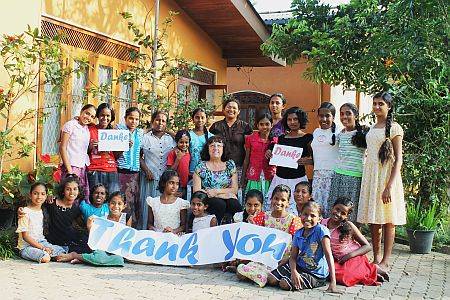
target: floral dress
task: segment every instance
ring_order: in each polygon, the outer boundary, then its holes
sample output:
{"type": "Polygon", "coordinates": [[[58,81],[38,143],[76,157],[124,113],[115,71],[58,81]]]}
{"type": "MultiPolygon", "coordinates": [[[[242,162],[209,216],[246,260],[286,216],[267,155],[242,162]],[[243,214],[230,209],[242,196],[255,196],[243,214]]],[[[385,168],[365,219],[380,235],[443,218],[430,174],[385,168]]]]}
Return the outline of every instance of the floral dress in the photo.
{"type": "Polygon", "coordinates": [[[197,175],[201,178],[201,183],[202,189],[220,189],[229,188],[232,183],[232,176],[236,171],[236,166],[233,160],[228,160],[226,163],[226,169],[219,171],[211,171],[207,166],[205,161],[200,161],[197,166],[196,171],[197,175]]]}
{"type": "MultiPolygon", "coordinates": [[[[376,128],[372,126],[366,136],[367,148],[367,156],[363,172],[360,196],[357,220],[361,223],[368,224],[385,224],[390,223],[396,225],[402,225],[406,223],[406,213],[404,197],[404,191],[401,176],[396,176],[391,188],[391,202],[387,204],[382,203],[382,194],[391,175],[391,172],[394,164],[394,160],[387,161],[385,164],[381,164],[378,155],[380,147],[385,140],[385,128],[376,128]]],[[[403,136],[403,130],[399,124],[393,122],[390,132],[390,140],[397,136],[403,136]]]]}
{"type": "MultiPolygon", "coordinates": [[[[300,229],[302,225],[300,218],[290,213],[286,217],[277,218],[273,217],[270,212],[261,212],[253,218],[253,223],[256,225],[277,229],[284,232],[294,235],[296,231],[300,229]]],[[[247,264],[240,264],[237,269],[240,274],[257,283],[260,287],[264,287],[267,282],[267,278],[272,269],[266,266],[261,263],[255,262],[250,262],[247,264]]],[[[288,258],[290,254],[290,245],[288,246],[283,256],[283,260],[284,259],[288,258]]]]}

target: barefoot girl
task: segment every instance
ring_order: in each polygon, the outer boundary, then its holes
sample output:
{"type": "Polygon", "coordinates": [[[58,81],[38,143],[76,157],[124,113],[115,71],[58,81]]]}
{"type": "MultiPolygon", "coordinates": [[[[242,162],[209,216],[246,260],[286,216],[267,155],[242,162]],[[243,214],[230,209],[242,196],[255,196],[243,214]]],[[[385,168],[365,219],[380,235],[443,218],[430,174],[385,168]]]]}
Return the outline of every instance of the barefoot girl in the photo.
{"type": "Polygon", "coordinates": [[[360,198],[360,206],[358,210],[358,222],[370,224],[373,247],[374,260],[384,271],[388,270],[395,234],[395,226],[406,224],[406,216],[403,186],[400,171],[402,163],[402,148],[403,130],[399,124],[393,121],[393,100],[391,94],[384,92],[379,92],[373,98],[373,111],[376,116],[377,123],[371,127],[366,137],[367,145],[367,156],[363,174],[360,198]],[[381,241],[382,231],[384,250],[381,255],[381,241]]]}

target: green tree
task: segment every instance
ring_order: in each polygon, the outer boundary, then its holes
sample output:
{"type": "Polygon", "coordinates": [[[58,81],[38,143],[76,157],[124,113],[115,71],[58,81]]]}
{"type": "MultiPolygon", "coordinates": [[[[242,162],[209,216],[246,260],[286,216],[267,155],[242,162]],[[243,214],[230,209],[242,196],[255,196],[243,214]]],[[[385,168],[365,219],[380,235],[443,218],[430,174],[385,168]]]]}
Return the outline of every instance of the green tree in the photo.
{"type": "Polygon", "coordinates": [[[396,110],[395,118],[405,128],[404,147],[405,152],[403,174],[407,195],[426,204],[437,195],[441,203],[441,209],[446,210],[448,206],[448,198],[450,159],[448,153],[450,146],[450,103],[448,95],[448,1],[440,0],[363,0],[353,0],[346,4],[333,7],[321,3],[317,0],[293,0],[294,17],[284,26],[274,25],[271,37],[262,46],[264,53],[284,58],[291,64],[301,58],[308,58],[309,66],[305,73],[305,77],[315,82],[322,82],[335,85],[341,84],[346,88],[372,94],[381,90],[390,90],[394,95],[396,110]]]}

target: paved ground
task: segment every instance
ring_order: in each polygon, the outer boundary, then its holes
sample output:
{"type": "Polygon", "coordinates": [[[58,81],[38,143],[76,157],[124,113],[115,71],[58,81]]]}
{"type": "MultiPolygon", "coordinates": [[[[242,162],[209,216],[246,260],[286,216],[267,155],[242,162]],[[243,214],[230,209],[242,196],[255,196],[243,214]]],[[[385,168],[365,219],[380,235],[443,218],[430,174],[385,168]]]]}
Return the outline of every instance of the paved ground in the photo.
{"type": "Polygon", "coordinates": [[[212,268],[182,268],[148,265],[128,264],[123,268],[98,268],[89,266],[54,263],[40,265],[21,260],[0,261],[0,299],[78,299],[186,299],[286,299],[450,299],[450,256],[438,253],[426,255],[411,255],[407,247],[396,244],[391,271],[391,281],[379,287],[366,287],[358,286],[350,288],[341,288],[343,295],[335,295],[324,293],[325,288],[301,292],[286,292],[270,287],[263,288],[247,283],[238,282],[234,274],[222,272],[212,268]]]}

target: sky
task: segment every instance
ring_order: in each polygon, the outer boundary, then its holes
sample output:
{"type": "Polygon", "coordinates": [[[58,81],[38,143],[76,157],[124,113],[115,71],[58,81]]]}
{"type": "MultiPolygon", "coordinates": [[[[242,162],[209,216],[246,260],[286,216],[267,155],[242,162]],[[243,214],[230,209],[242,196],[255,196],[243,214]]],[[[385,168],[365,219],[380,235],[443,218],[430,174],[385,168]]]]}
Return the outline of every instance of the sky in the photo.
{"type": "MultiPolygon", "coordinates": [[[[259,12],[265,12],[270,11],[272,12],[277,11],[281,11],[290,9],[291,0],[253,0],[250,2],[254,3],[255,8],[259,12]]],[[[348,2],[349,1],[343,0],[324,0],[323,2],[333,5],[337,5],[336,4],[348,2]]]]}

